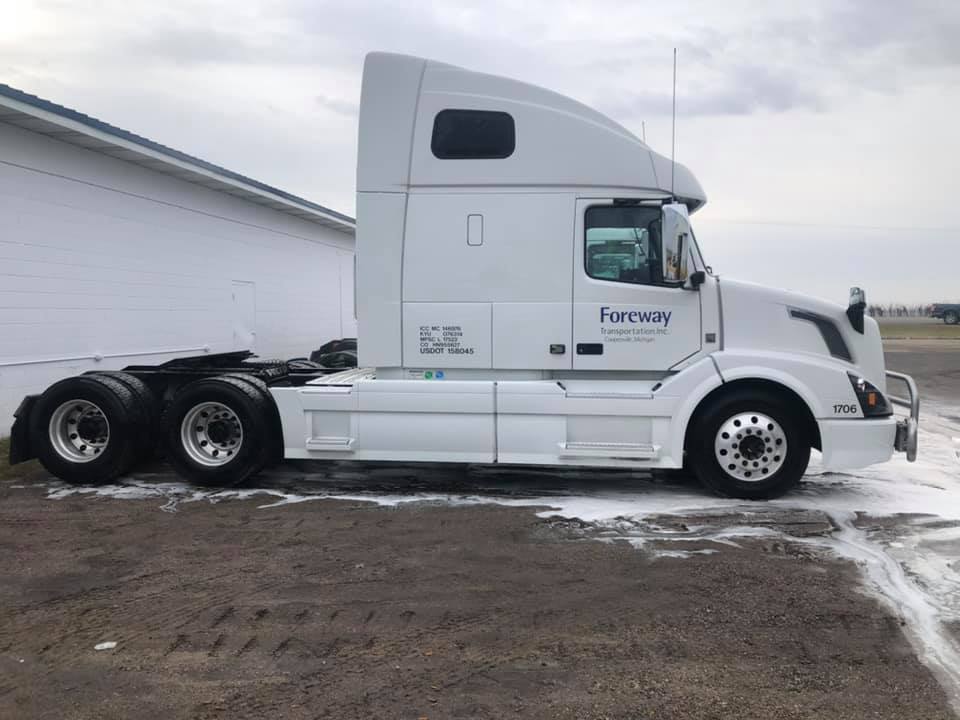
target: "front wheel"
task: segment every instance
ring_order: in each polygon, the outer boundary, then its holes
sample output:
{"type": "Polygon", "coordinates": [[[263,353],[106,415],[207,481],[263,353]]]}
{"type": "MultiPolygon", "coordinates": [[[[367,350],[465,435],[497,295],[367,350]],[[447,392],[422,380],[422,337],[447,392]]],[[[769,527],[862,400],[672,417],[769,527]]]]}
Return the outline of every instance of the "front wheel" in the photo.
{"type": "Polygon", "coordinates": [[[775,395],[756,391],[735,393],[712,404],[694,420],[688,451],[690,462],[698,478],[710,490],[720,495],[745,499],[766,499],[781,496],[798,484],[809,463],[810,442],[795,419],[797,414],[775,395]]]}
{"type": "Polygon", "coordinates": [[[960,316],[957,312],[953,311],[947,311],[943,317],[945,324],[954,325],[960,322],[960,316]]]}

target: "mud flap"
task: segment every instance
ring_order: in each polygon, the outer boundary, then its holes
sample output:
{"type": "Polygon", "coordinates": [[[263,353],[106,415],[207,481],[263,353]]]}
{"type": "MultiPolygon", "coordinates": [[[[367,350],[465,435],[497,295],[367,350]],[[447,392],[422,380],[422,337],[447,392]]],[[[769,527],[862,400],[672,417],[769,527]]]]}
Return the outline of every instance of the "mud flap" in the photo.
{"type": "Polygon", "coordinates": [[[11,439],[9,451],[9,464],[13,465],[30,460],[36,457],[30,446],[29,425],[29,416],[40,395],[27,395],[21,402],[14,414],[15,420],[11,430],[11,439]]]}

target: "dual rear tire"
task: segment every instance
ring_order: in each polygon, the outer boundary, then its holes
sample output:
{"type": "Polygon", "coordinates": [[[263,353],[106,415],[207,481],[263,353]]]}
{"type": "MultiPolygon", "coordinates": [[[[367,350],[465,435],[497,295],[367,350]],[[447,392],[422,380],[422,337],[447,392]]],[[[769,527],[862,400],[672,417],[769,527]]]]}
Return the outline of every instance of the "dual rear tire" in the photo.
{"type": "Polygon", "coordinates": [[[148,431],[147,412],[132,389],[118,378],[94,374],[65,379],[49,387],[37,401],[30,414],[30,430],[31,444],[44,467],[59,478],[74,483],[106,482],[131,470],[144,450],[143,434],[148,431]]]}
{"type": "Polygon", "coordinates": [[[40,396],[30,414],[30,441],[40,462],[53,474],[70,483],[103,484],[130,472],[139,462],[155,456],[161,448],[172,466],[184,478],[201,485],[219,485],[240,483],[280,458],[282,445],[278,413],[265,382],[240,373],[196,380],[181,389],[161,414],[156,398],[148,386],[137,377],[121,372],[90,373],[55,383],[40,396]]]}
{"type": "Polygon", "coordinates": [[[257,379],[239,374],[213,377],[196,381],[183,388],[164,412],[162,424],[168,461],[180,475],[194,483],[202,485],[220,485],[241,483],[278,458],[279,422],[275,406],[265,384],[257,379]]]}

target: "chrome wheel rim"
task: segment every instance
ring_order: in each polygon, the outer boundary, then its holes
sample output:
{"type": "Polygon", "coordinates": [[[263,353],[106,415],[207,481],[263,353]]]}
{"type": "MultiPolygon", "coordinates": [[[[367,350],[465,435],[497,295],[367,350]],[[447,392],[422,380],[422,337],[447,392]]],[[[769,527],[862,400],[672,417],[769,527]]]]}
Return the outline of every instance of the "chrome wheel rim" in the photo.
{"type": "Polygon", "coordinates": [[[243,430],[241,421],[235,412],[226,405],[216,402],[205,402],[195,406],[186,413],[181,424],[181,443],[189,458],[199,464],[210,467],[222,466],[231,461],[236,455],[243,443],[243,430]]]}
{"type": "Polygon", "coordinates": [[[73,463],[85,463],[96,459],[108,445],[110,438],[110,429],[109,422],[100,407],[88,400],[74,399],[61,404],[52,414],[48,426],[48,435],[52,448],[62,458],[73,463]]]}
{"type": "Polygon", "coordinates": [[[742,482],[760,482],[775,474],[785,463],[788,446],[785,432],[776,420],[762,413],[754,412],[743,412],[730,417],[720,426],[715,439],[715,457],[721,468],[730,476],[742,482]]]}

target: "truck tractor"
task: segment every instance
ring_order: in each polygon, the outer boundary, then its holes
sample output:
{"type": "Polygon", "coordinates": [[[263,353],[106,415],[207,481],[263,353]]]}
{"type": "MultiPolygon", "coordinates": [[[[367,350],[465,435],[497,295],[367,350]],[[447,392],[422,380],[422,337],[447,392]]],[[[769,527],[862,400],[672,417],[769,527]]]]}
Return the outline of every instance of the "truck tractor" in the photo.
{"type": "Polygon", "coordinates": [[[577,101],[529,84],[411,56],[372,52],[365,60],[359,121],[356,293],[358,367],[333,372],[283,364],[257,365],[245,353],[178,359],[159,366],[136,366],[66,379],[24,400],[16,413],[10,460],[37,457],[50,472],[68,482],[110,482],[159,450],[182,477],[202,485],[239,483],[269,464],[288,459],[472,463],[691,470],[711,492],[747,499],[776,497],[798,484],[815,449],[827,470],[853,469],[888,460],[895,451],[916,459],[919,395],[911,377],[886,371],[878,324],[864,314],[865,294],[855,287],[847,307],[730,278],[711,268],[689,219],[707,199],[691,170],[659,154],[624,127],[577,101]],[[905,398],[888,394],[888,379],[905,385],[905,398]]]}

